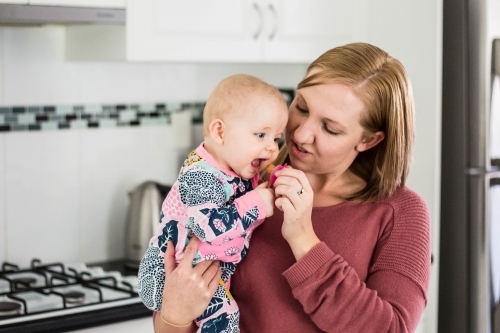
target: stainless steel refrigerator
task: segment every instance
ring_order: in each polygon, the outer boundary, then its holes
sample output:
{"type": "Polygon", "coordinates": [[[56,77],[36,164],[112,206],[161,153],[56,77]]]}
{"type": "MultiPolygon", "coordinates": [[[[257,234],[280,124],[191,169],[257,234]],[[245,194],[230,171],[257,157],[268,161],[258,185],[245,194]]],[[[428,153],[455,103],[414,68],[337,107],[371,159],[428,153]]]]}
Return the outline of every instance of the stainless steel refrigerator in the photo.
{"type": "Polygon", "coordinates": [[[500,131],[500,0],[443,0],[443,77],[441,207],[439,300],[438,329],[439,333],[500,333],[500,131]]]}

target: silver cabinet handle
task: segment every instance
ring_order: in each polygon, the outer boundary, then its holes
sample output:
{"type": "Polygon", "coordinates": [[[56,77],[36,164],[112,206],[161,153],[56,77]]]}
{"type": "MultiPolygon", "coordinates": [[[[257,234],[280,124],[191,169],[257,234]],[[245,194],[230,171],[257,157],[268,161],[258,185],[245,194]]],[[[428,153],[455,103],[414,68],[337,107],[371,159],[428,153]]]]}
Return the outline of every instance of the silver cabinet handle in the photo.
{"type": "Polygon", "coordinates": [[[259,25],[256,32],[253,37],[254,39],[258,39],[258,38],[262,32],[263,26],[263,13],[258,4],[256,3],[254,3],[253,7],[256,11],[259,17],[259,25]]]}
{"type": "Polygon", "coordinates": [[[278,30],[278,19],[277,12],[273,4],[271,4],[273,3],[269,4],[269,9],[273,15],[273,23],[274,21],[273,29],[270,34],[269,37],[270,40],[274,39],[278,30]]]}

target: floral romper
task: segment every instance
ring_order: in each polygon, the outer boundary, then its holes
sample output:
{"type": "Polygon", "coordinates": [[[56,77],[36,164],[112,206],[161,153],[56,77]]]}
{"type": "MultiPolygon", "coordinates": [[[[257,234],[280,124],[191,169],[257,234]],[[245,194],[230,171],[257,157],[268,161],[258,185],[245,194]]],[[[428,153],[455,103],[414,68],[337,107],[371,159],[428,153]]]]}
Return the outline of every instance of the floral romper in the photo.
{"type": "Polygon", "coordinates": [[[151,310],[161,311],[165,275],[163,259],[169,239],[174,243],[176,263],[181,260],[185,249],[191,237],[196,236],[201,240],[198,251],[193,261],[193,266],[204,260],[221,260],[222,277],[219,286],[204,313],[196,319],[199,333],[239,332],[239,315],[238,306],[229,292],[230,278],[239,262],[244,258],[247,252],[252,231],[263,222],[266,215],[264,204],[254,189],[258,183],[259,174],[250,180],[243,179],[232,171],[223,169],[204,148],[202,143],[198,148],[190,153],[184,163],[179,176],[162,205],[160,223],[140,264],[139,271],[139,294],[144,304],[151,310]]]}

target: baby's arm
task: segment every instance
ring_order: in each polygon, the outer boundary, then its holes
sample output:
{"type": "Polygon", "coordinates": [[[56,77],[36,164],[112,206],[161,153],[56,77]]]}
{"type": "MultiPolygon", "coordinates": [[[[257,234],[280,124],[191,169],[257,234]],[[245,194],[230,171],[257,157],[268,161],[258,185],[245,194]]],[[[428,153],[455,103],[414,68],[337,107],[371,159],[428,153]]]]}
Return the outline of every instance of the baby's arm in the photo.
{"type": "Polygon", "coordinates": [[[255,223],[262,221],[266,214],[266,208],[257,191],[249,191],[233,200],[234,194],[239,188],[238,179],[234,179],[234,183],[228,182],[223,174],[199,168],[186,173],[179,178],[179,186],[180,200],[187,208],[188,221],[186,226],[202,241],[199,250],[204,260],[217,259],[229,262],[239,262],[239,252],[242,251],[247,229],[256,227],[255,223]]]}

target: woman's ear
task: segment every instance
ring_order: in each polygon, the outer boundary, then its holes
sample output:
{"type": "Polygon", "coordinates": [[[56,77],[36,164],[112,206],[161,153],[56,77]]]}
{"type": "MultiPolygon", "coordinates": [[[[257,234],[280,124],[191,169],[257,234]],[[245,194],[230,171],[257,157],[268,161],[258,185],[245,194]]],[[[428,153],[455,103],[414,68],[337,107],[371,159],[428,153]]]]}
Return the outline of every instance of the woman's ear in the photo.
{"type": "Polygon", "coordinates": [[[218,144],[223,144],[224,142],[224,132],[225,126],[224,122],[220,119],[216,119],[212,120],[208,127],[209,133],[212,139],[218,144]]]}
{"type": "Polygon", "coordinates": [[[355,146],[355,150],[359,152],[362,152],[367,150],[375,146],[381,142],[385,137],[385,133],[382,131],[378,131],[368,137],[365,137],[362,141],[362,142],[355,146]]]}

